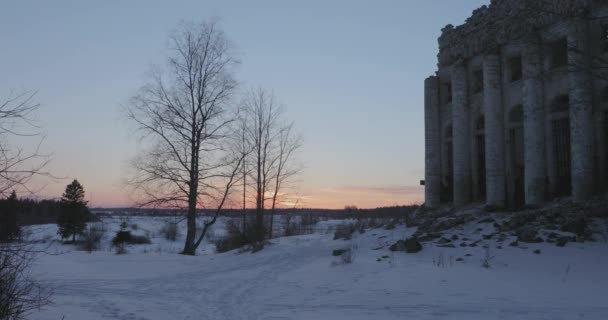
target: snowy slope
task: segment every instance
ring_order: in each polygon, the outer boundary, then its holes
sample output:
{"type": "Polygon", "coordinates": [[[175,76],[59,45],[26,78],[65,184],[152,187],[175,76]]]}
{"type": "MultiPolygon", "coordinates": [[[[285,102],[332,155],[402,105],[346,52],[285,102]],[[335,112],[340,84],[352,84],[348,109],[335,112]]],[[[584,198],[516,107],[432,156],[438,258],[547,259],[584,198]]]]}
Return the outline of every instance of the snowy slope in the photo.
{"type": "MultiPolygon", "coordinates": [[[[216,254],[208,247],[197,257],[187,257],[173,253],[181,244],[154,237],[150,249],[130,248],[130,254],[116,255],[109,250],[88,254],[65,245],[55,246],[53,250],[65,252],[59,255],[41,255],[33,269],[33,275],[55,290],[54,303],[31,315],[33,319],[179,319],[468,319],[608,319],[608,243],[570,243],[563,249],[547,243],[527,244],[527,248],[503,246],[500,250],[492,239],[485,242],[493,257],[490,268],[480,267],[487,250],[481,246],[475,247],[439,248],[429,244],[418,254],[393,253],[388,250],[388,245],[413,233],[415,229],[397,228],[393,230],[374,229],[358,235],[349,241],[332,240],[333,234],[320,230],[318,234],[275,239],[270,246],[255,254],[233,252],[216,254]],[[332,249],[354,248],[354,261],[350,264],[335,264],[339,259],[331,255],[332,249]],[[534,249],[541,249],[541,254],[533,254],[534,249]]],[[[139,217],[137,222],[141,229],[158,230],[162,221],[139,217]]],[[[54,226],[43,226],[48,238],[54,226]]],[[[323,222],[327,227],[336,222],[323,222]]],[[[109,221],[115,228],[118,222],[109,221]]]]}

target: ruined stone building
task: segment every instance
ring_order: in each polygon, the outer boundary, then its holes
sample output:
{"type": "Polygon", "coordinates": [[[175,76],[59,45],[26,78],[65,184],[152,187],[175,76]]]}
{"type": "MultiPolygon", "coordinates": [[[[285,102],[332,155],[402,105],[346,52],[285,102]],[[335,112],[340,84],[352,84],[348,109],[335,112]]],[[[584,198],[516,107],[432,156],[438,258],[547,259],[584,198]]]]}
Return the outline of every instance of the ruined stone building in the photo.
{"type": "Polygon", "coordinates": [[[465,24],[456,27],[449,25],[444,28],[439,39],[438,72],[425,80],[425,197],[427,207],[436,207],[443,203],[451,203],[457,207],[473,202],[484,203],[493,207],[518,207],[524,205],[537,205],[557,197],[571,196],[577,202],[608,188],[608,74],[608,0],[494,0],[490,5],[477,9],[465,24]]]}

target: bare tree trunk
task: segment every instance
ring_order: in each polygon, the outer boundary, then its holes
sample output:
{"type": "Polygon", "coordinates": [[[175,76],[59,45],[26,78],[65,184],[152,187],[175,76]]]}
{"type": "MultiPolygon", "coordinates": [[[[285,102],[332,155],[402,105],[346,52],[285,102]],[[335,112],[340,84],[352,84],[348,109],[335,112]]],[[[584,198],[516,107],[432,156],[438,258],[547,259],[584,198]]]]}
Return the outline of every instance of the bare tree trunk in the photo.
{"type": "Polygon", "coordinates": [[[262,120],[263,116],[258,114],[259,121],[258,134],[258,138],[256,139],[257,157],[257,169],[256,182],[257,186],[256,191],[256,227],[257,231],[263,230],[263,198],[262,175],[263,170],[262,167],[262,131],[263,133],[262,125],[263,121],[262,120]]]}
{"type": "Polygon", "coordinates": [[[243,165],[243,170],[242,175],[243,183],[243,187],[242,208],[242,229],[244,234],[246,231],[246,218],[247,220],[246,213],[246,180],[247,182],[246,177],[247,176],[246,169],[246,163],[244,158],[243,165]]]}
{"type": "Polygon", "coordinates": [[[186,238],[184,246],[182,253],[186,255],[195,255],[196,248],[194,245],[196,234],[196,209],[197,201],[195,197],[197,193],[196,186],[191,186],[188,204],[187,219],[187,229],[186,238]]]}

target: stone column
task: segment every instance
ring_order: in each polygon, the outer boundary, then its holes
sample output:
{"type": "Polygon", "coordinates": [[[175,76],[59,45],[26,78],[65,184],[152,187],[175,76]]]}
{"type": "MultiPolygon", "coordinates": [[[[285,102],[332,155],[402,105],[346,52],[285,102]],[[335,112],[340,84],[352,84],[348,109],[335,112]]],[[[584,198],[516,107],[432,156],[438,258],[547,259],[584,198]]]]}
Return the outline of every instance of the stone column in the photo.
{"type": "Polygon", "coordinates": [[[441,180],[441,152],[440,135],[441,137],[440,120],[439,87],[439,79],[435,76],[431,76],[425,80],[425,206],[429,208],[436,208],[440,206],[441,180]]]}
{"type": "Polygon", "coordinates": [[[452,66],[451,74],[452,86],[452,111],[453,145],[453,203],[455,207],[460,207],[471,201],[471,171],[469,123],[469,113],[468,88],[466,69],[463,61],[459,61],[452,66]]]}
{"type": "Polygon", "coordinates": [[[524,117],[524,157],[525,169],[524,174],[525,204],[535,206],[540,205],[544,202],[546,195],[546,179],[547,173],[545,153],[545,115],[543,103],[542,56],[542,49],[540,37],[531,37],[524,45],[522,56],[523,80],[523,96],[522,100],[524,117]]]}
{"type": "Polygon", "coordinates": [[[568,44],[568,72],[570,111],[571,157],[572,194],[575,201],[584,201],[594,192],[594,155],[593,151],[594,141],[594,132],[593,111],[590,68],[588,29],[586,22],[580,21],[573,21],[567,38],[568,44]]]}
{"type": "Polygon", "coordinates": [[[483,103],[485,130],[486,194],[486,205],[500,208],[506,206],[505,174],[504,115],[502,100],[501,71],[500,56],[496,54],[485,56],[483,62],[483,82],[484,80],[483,103]]]}

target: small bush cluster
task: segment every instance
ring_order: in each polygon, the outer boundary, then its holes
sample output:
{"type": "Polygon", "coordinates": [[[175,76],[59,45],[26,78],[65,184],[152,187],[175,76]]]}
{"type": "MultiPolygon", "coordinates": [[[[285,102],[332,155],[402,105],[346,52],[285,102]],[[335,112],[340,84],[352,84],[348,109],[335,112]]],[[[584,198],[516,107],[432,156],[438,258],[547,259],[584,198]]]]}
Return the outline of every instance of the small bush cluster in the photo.
{"type": "Polygon", "coordinates": [[[166,221],[160,230],[160,234],[167,240],[172,241],[176,241],[176,240],[178,236],[178,224],[175,222],[166,221]]]}
{"type": "Polygon", "coordinates": [[[225,226],[226,235],[209,240],[216,246],[216,252],[221,253],[249,246],[251,246],[252,252],[256,252],[262,250],[264,247],[267,230],[265,226],[257,226],[253,223],[249,225],[244,231],[237,221],[233,220],[229,220],[225,226]]]}
{"type": "Polygon", "coordinates": [[[104,224],[100,223],[95,223],[89,225],[83,232],[81,236],[81,244],[80,242],[81,249],[86,251],[90,253],[94,251],[99,250],[101,241],[104,236],[106,232],[106,228],[104,224]]]}
{"type": "Polygon", "coordinates": [[[353,245],[349,248],[345,249],[337,249],[332,251],[332,255],[339,258],[337,259],[339,260],[335,260],[332,262],[332,266],[349,264],[353,263],[355,257],[354,255],[356,248],[358,247],[353,245]]]}
{"type": "Polygon", "coordinates": [[[399,221],[397,220],[399,219],[391,219],[389,222],[384,225],[384,229],[387,230],[391,230],[395,229],[395,228],[399,221]]]}
{"type": "Polygon", "coordinates": [[[378,228],[384,225],[385,229],[389,230],[394,229],[399,221],[396,219],[387,219],[365,218],[361,218],[352,223],[347,223],[339,225],[336,227],[334,235],[334,240],[341,239],[345,240],[349,240],[352,238],[352,234],[356,231],[362,234],[366,232],[366,230],[378,228]]]}
{"type": "Polygon", "coordinates": [[[284,236],[292,236],[310,234],[314,233],[314,226],[320,221],[319,217],[311,214],[307,214],[298,216],[289,214],[285,216],[284,236]],[[292,219],[295,217],[297,219],[292,219]]]}
{"type": "Polygon", "coordinates": [[[130,231],[124,230],[119,230],[116,234],[112,241],[113,246],[116,248],[116,254],[122,254],[126,253],[126,244],[150,244],[151,242],[148,236],[133,235],[130,231]]]}
{"type": "Polygon", "coordinates": [[[352,250],[348,250],[340,256],[342,264],[349,264],[353,262],[353,255],[352,250]]]}
{"type": "Polygon", "coordinates": [[[306,226],[310,226],[315,225],[320,221],[320,217],[318,215],[314,215],[309,213],[310,214],[305,214],[300,216],[301,218],[300,220],[302,225],[306,226]]]}
{"type": "MultiPolygon", "coordinates": [[[[334,233],[334,240],[342,239],[345,240],[351,240],[352,236],[355,231],[359,231],[359,233],[365,233],[366,230],[371,229],[378,228],[382,226],[382,222],[374,218],[360,218],[362,219],[357,219],[357,221],[353,223],[348,223],[342,224],[336,227],[336,231],[334,233]]],[[[393,226],[389,228],[395,228],[395,224],[393,226]]]]}
{"type": "Polygon", "coordinates": [[[116,245],[120,243],[133,244],[149,244],[151,243],[150,238],[146,236],[134,235],[129,231],[128,231],[120,230],[122,231],[118,231],[112,241],[113,245],[116,245]]]}
{"type": "Polygon", "coordinates": [[[226,235],[210,240],[216,247],[216,252],[221,253],[233,250],[244,246],[250,242],[247,238],[247,234],[243,233],[238,223],[233,220],[229,220],[226,224],[225,227],[226,235]]]}
{"type": "Polygon", "coordinates": [[[352,234],[356,231],[358,226],[352,223],[348,223],[346,224],[342,224],[337,226],[334,233],[334,240],[338,240],[340,239],[344,240],[348,240],[352,239],[352,234]]]}

